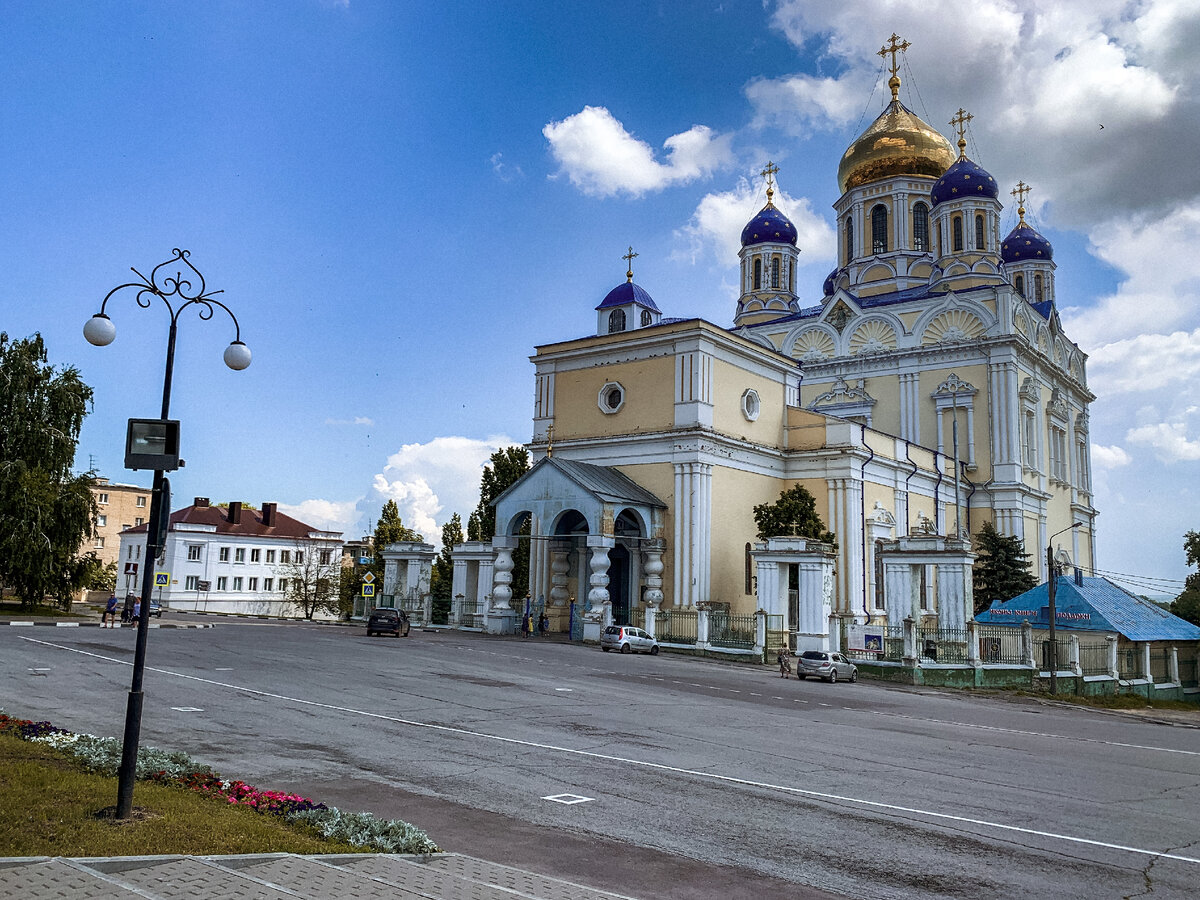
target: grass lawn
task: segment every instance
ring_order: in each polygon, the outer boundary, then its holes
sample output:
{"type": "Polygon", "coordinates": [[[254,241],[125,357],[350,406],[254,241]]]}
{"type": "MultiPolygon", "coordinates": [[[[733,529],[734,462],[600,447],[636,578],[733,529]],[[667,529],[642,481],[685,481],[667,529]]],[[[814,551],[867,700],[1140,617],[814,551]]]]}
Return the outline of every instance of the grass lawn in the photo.
{"type": "Polygon", "coordinates": [[[92,614],[90,608],[80,603],[73,604],[74,612],[67,612],[50,603],[40,604],[32,609],[23,608],[19,601],[5,600],[0,602],[0,618],[15,618],[19,619],[45,617],[52,618],[82,618],[92,614]]]}
{"type": "Polygon", "coordinates": [[[83,772],[73,761],[51,747],[0,732],[0,856],[63,856],[72,857],[180,854],[202,855],[283,852],[304,854],[365,852],[362,848],[321,838],[309,829],[274,816],[167,785],[138,781],[134,790],[135,819],[119,821],[97,814],[116,805],[117,779],[83,772]]]}

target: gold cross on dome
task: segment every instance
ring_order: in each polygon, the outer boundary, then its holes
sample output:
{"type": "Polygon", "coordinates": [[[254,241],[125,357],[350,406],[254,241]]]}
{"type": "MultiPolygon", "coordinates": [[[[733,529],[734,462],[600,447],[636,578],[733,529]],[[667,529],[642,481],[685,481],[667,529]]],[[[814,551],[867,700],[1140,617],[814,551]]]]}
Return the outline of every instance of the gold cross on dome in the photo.
{"type": "Polygon", "coordinates": [[[765,168],[759,174],[767,180],[767,195],[768,203],[772,203],[774,178],[773,177],[780,169],[770,160],[765,168]]]}
{"type": "Polygon", "coordinates": [[[891,60],[889,86],[892,92],[892,99],[897,101],[900,82],[898,75],[899,65],[897,61],[897,53],[904,52],[911,46],[910,42],[900,38],[897,34],[893,33],[889,39],[889,44],[885,44],[877,54],[884,57],[890,54],[892,58],[891,60]]]}
{"type": "Polygon", "coordinates": [[[1019,181],[1015,189],[1010,193],[1018,200],[1019,226],[1025,225],[1024,215],[1025,211],[1024,202],[1030,190],[1030,186],[1025,184],[1023,181],[1019,181]]]}
{"type": "Polygon", "coordinates": [[[967,123],[973,119],[973,115],[967,112],[961,107],[949,123],[958,131],[958,145],[961,157],[965,158],[965,151],[966,145],[965,134],[967,123]]]}
{"type": "Polygon", "coordinates": [[[633,278],[632,265],[632,259],[640,255],[633,251],[631,246],[630,246],[626,255],[625,254],[622,258],[628,261],[627,280],[631,283],[633,278]]]}

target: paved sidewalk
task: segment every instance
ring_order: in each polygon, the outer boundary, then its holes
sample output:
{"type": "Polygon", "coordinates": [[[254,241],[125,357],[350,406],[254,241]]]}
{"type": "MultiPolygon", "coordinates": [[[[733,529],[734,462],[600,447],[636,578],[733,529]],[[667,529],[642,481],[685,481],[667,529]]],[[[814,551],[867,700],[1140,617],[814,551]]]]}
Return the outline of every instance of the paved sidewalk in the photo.
{"type": "Polygon", "coordinates": [[[374,854],[299,856],[287,854],[194,857],[190,856],[128,857],[104,859],[28,858],[0,858],[0,899],[45,900],[50,898],[175,900],[239,898],[316,898],[435,900],[635,900],[627,895],[612,893],[459,854],[445,853],[426,856],[374,854]]]}

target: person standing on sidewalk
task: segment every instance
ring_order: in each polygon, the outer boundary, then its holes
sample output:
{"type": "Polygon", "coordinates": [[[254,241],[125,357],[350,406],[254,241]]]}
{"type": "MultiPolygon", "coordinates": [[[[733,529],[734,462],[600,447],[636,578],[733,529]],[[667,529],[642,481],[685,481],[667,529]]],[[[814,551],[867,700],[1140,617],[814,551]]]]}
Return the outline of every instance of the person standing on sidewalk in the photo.
{"type": "Polygon", "coordinates": [[[105,627],[114,628],[116,618],[118,603],[117,599],[113,593],[108,599],[104,610],[101,617],[101,627],[105,627]]]}

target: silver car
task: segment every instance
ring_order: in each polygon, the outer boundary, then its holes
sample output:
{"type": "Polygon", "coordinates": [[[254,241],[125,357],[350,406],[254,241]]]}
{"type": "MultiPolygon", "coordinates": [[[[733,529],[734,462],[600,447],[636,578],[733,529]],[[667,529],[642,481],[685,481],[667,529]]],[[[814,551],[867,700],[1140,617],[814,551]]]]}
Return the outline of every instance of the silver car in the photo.
{"type": "Polygon", "coordinates": [[[857,679],[857,667],[840,653],[810,650],[800,654],[798,658],[797,672],[798,678],[802,680],[809,676],[821,678],[833,684],[841,678],[854,683],[857,679]]]}
{"type": "Polygon", "coordinates": [[[621,653],[641,652],[647,652],[653,655],[658,654],[660,649],[656,640],[642,629],[630,626],[612,625],[606,627],[602,633],[600,642],[601,648],[605,653],[617,648],[621,653]]]}

